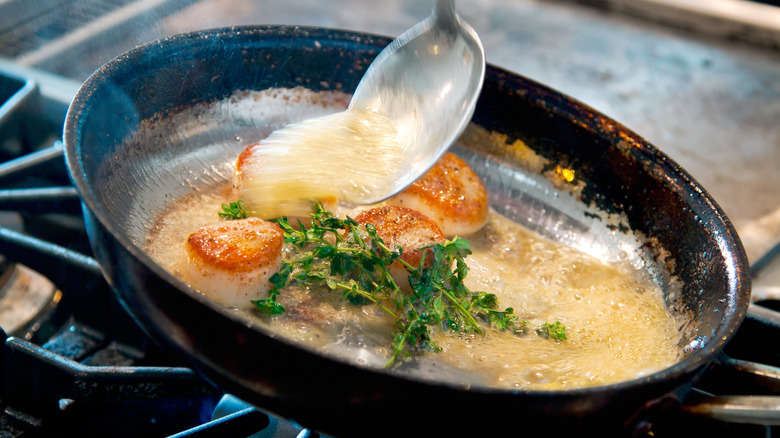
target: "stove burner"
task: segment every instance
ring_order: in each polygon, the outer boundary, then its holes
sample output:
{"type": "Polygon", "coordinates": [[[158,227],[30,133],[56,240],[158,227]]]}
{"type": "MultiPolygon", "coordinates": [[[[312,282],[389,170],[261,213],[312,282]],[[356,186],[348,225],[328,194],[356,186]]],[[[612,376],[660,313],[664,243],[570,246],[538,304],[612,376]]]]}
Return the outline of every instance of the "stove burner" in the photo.
{"type": "Polygon", "coordinates": [[[47,278],[23,265],[16,264],[10,265],[3,263],[0,267],[3,271],[0,281],[0,326],[8,333],[18,336],[28,337],[27,333],[34,331],[40,328],[36,326],[44,318],[43,314],[54,309],[62,298],[62,294],[47,278]]]}

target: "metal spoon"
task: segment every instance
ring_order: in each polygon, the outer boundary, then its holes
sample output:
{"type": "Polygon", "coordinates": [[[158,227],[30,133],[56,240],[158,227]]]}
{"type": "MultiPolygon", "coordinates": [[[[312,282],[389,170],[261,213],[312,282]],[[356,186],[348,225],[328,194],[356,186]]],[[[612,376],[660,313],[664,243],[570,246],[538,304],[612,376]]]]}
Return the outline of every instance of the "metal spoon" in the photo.
{"type": "Polygon", "coordinates": [[[399,36],[378,55],[361,80],[351,100],[350,109],[374,111],[382,113],[404,129],[413,131],[410,135],[416,139],[415,147],[405,155],[403,169],[386,189],[366,194],[366,199],[357,200],[367,204],[382,201],[403,190],[431,168],[463,131],[473,114],[485,75],[485,57],[482,45],[475,31],[455,13],[453,0],[436,0],[431,15],[399,36]]]}

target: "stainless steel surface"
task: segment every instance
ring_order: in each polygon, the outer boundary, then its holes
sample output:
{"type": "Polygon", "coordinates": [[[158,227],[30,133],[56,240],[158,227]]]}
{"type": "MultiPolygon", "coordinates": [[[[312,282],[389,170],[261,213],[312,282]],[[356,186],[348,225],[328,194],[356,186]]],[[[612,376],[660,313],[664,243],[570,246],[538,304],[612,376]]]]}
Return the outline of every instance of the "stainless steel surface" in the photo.
{"type": "Polygon", "coordinates": [[[107,59],[92,59],[93,54],[104,54],[103,48],[109,47],[117,49],[116,54],[149,40],[151,36],[161,37],[165,35],[153,25],[160,19],[190,4],[194,0],[46,0],[36,1],[14,0],[0,0],[0,36],[0,55],[21,65],[56,71],[68,75],[89,74],[91,70],[83,68],[91,64],[105,62],[107,59]]]}
{"type": "Polygon", "coordinates": [[[780,47],[780,8],[776,7],[777,2],[773,0],[651,0],[591,0],[592,4],[597,1],[601,7],[649,20],[681,27],[705,34],[742,41],[751,44],[775,48],[780,47]]]}

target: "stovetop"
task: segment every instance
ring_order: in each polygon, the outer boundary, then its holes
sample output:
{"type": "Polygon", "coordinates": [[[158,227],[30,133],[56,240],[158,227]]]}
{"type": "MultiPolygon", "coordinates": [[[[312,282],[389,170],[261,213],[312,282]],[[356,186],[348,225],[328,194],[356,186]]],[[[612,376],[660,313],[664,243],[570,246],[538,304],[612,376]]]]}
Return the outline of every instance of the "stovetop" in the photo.
{"type": "Polygon", "coordinates": [[[90,251],[77,193],[69,184],[57,125],[47,123],[45,106],[56,107],[56,102],[45,103],[38,86],[30,79],[0,71],[0,152],[3,156],[0,171],[0,336],[0,437],[44,437],[97,436],[129,437],[148,436],[244,437],[260,432],[277,438],[298,436],[306,430],[291,423],[275,419],[216,389],[188,367],[182,359],[162,350],[149,340],[116,300],[90,251]]]}
{"type": "MultiPolygon", "coordinates": [[[[59,140],[66,107],[86,74],[122,50],[157,37],[199,28],[251,23],[289,23],[347,28],[389,35],[396,35],[428,13],[428,6],[409,0],[370,6],[358,1],[295,2],[251,2],[244,0],[129,2],[113,5],[90,36],[82,28],[63,29],[53,45],[0,56],[0,255],[0,325],[3,329],[0,436],[250,436],[308,436],[317,434],[259,411],[209,385],[183,361],[151,343],[116,302],[90,254],[77,194],[69,183],[59,140]],[[105,48],[99,37],[117,17],[115,6],[136,19],[105,48]],[[56,57],[62,47],[68,47],[65,58],[56,57]],[[77,57],[83,63],[63,62],[77,57]]],[[[780,127],[780,54],[769,43],[759,47],[742,38],[731,38],[648,22],[635,12],[627,16],[574,3],[494,0],[485,2],[462,0],[456,6],[483,38],[489,62],[535,79],[587,103],[636,130],[691,172],[724,208],[743,239],[754,273],[754,305],[738,334],[697,386],[696,396],[723,395],[779,396],[780,376],[780,248],[780,127]]],[[[641,436],[684,436],[707,433],[717,436],[769,436],[780,433],[775,426],[715,420],[685,411],[685,407],[668,411],[636,433],[641,436]]],[[[10,35],[0,22],[0,38],[10,35]]]]}

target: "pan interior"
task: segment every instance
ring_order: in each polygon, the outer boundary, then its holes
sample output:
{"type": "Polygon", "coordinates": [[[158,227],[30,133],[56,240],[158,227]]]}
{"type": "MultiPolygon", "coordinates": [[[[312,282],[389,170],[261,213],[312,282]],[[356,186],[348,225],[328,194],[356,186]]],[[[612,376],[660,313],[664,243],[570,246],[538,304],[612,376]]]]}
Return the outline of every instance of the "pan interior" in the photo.
{"type": "MultiPolygon", "coordinates": [[[[170,249],[182,244],[185,238],[171,239],[166,231],[170,221],[181,223],[194,214],[202,224],[217,220],[216,205],[210,198],[216,192],[227,201],[234,194],[222,195],[230,191],[236,156],[247,146],[255,143],[274,129],[285,124],[340,110],[349,102],[349,95],[336,92],[313,92],[302,88],[265,90],[260,92],[240,91],[229,98],[176,111],[166,117],[143,121],[139,130],[127,138],[115,152],[114,160],[104,162],[98,175],[106,194],[104,201],[118,222],[119,229],[151,255],[156,262],[170,269],[170,259],[178,254],[170,249]],[[203,216],[190,206],[209,201],[214,208],[210,217],[203,216]],[[110,195],[123,192],[133,193],[131,197],[110,195]],[[184,216],[170,211],[180,209],[184,216]],[[126,168],[126,163],[133,163],[132,168],[126,168]],[[121,172],[116,166],[123,162],[121,172]],[[122,211],[134,214],[119,215],[122,211]]],[[[621,220],[580,202],[578,184],[569,184],[560,172],[531,172],[529,167],[548,168],[547,160],[528,150],[520,163],[506,155],[504,137],[473,124],[452,148],[482,177],[495,211],[546,238],[605,263],[629,265],[654,281],[662,284],[669,301],[677,300],[679,287],[669,275],[648,259],[642,249],[642,237],[629,232],[616,234],[614,225],[621,220]]],[[[489,386],[479,374],[464,373],[460,368],[424,360],[392,371],[424,377],[436,374],[436,380],[489,386]]],[[[328,354],[341,359],[357,358],[365,365],[380,369],[386,360],[373,350],[370,330],[362,330],[367,335],[358,342],[334,342],[327,344],[328,354]]],[[[242,320],[246,325],[273,334],[279,330],[250,312],[229,310],[230,314],[242,320]]],[[[528,147],[515,143],[514,148],[528,147]]]]}

